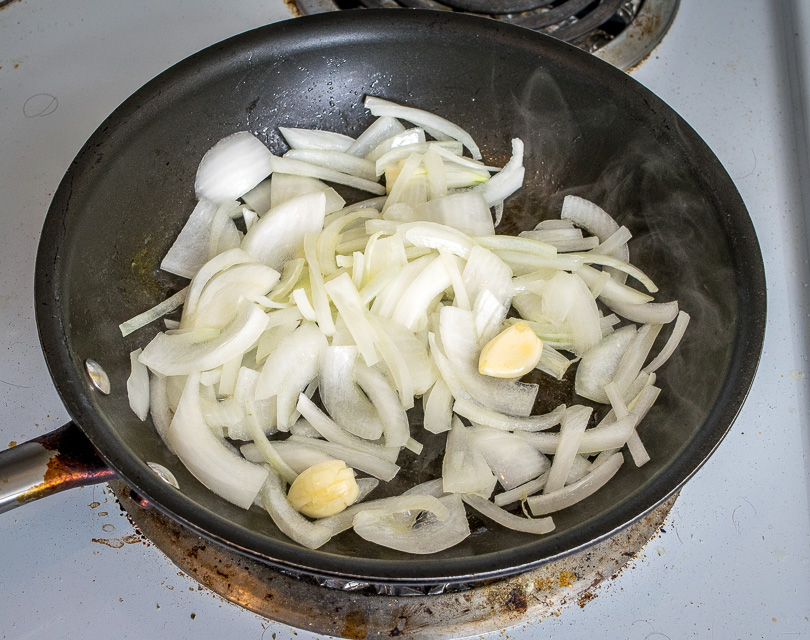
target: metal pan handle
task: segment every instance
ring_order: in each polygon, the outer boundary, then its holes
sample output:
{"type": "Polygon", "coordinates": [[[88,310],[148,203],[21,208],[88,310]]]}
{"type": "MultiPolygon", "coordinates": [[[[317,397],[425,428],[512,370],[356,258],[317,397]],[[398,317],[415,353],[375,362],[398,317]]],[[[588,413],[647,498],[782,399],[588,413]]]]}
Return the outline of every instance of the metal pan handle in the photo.
{"type": "Polygon", "coordinates": [[[0,452],[0,514],[21,505],[70,488],[104,482],[113,478],[115,474],[100,458],[79,428],[71,422],[56,430],[6,450],[0,452]]]}

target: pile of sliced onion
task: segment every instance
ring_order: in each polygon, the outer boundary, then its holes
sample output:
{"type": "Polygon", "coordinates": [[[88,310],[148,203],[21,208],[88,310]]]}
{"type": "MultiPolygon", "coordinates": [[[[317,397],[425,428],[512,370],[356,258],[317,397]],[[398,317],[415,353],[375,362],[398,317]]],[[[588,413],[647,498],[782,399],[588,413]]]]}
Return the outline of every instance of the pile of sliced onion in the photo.
{"type": "Polygon", "coordinates": [[[160,267],[191,282],[164,302],[120,325],[123,336],[182,308],[151,341],[131,354],[132,373],[127,386],[131,408],[142,421],[150,415],[159,434],[194,476],[215,494],[243,508],[264,508],[283,533],[313,549],[351,527],[368,541],[410,553],[437,553],[469,536],[466,506],[500,526],[539,536],[555,529],[550,514],[591,496],[617,473],[625,458],[623,447],[638,466],[649,460],[637,428],[659,395],[655,371],[667,361],[684,334],[689,317],[674,301],[654,302],[655,283],[628,260],[630,232],[594,203],[578,197],[566,196],[559,220],[547,220],[517,237],[494,234],[505,200],[523,185],[524,143],[513,139],[511,160],[501,170],[485,165],[471,134],[442,116],[368,96],[365,105],[377,119],[355,139],[338,132],[280,128],[291,150],[275,157],[251,132],[237,132],[217,143],[202,158],[195,185],[199,201],[160,267]],[[525,321],[545,345],[534,378],[561,379],[576,361],[575,392],[606,409],[561,405],[548,414],[535,414],[538,384],[483,375],[477,368],[482,346],[517,321],[525,321]],[[340,513],[314,520],[298,513],[286,499],[287,488],[306,468],[339,458],[358,475],[359,500],[340,513]],[[397,476],[400,457],[421,454],[420,433],[410,426],[408,413],[419,401],[424,409],[424,430],[446,437],[441,477],[393,497],[373,499],[375,488],[397,476]],[[324,180],[379,196],[349,205],[324,180]],[[663,349],[650,357],[662,325],[676,320],[663,349]]]}

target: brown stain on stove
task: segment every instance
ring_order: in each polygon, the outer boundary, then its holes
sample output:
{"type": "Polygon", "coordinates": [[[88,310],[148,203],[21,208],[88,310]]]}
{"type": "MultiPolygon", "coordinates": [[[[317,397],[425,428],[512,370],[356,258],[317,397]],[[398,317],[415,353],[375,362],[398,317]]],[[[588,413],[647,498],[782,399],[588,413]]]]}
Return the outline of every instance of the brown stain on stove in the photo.
{"type": "Polygon", "coordinates": [[[141,538],[135,534],[131,534],[120,538],[92,538],[91,541],[95,543],[102,544],[114,549],[119,549],[128,544],[135,544],[141,542],[141,538]]]}
{"type": "Polygon", "coordinates": [[[368,634],[368,626],[364,611],[360,609],[352,609],[347,612],[341,632],[342,637],[353,640],[364,640],[368,634]]]}

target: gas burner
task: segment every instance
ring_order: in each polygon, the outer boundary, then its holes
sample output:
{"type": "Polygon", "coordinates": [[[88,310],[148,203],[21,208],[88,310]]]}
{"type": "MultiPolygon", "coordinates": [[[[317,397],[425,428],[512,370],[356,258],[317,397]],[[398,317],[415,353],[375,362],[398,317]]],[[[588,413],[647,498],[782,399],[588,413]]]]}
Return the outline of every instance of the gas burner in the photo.
{"type": "Polygon", "coordinates": [[[680,0],[444,0],[440,2],[436,0],[295,0],[295,4],[302,15],[358,8],[415,8],[463,12],[494,19],[536,30],[572,44],[599,57],[624,70],[636,65],[656,47],[673,21],[680,0]]]}
{"type": "Polygon", "coordinates": [[[110,485],[122,506],[143,536],[165,554],[181,570],[212,591],[231,602],[272,620],[315,633],[348,638],[376,639],[400,636],[425,640],[437,640],[478,635],[558,613],[565,604],[584,604],[596,596],[596,588],[601,582],[614,576],[634,557],[659,530],[677,498],[677,494],[637,522],[607,539],[570,556],[518,575],[484,583],[409,587],[371,584],[337,579],[319,579],[307,575],[284,572],[197,535],[153,508],[143,508],[122,481],[111,481],[110,485]]]}

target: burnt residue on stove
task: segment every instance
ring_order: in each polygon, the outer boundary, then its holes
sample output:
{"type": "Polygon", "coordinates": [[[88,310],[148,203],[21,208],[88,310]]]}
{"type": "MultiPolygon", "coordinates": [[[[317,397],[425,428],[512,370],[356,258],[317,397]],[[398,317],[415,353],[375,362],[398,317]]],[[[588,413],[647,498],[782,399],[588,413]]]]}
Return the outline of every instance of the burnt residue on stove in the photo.
{"type": "Polygon", "coordinates": [[[404,637],[429,640],[480,634],[540,618],[559,615],[568,604],[583,606],[595,598],[602,583],[614,576],[655,536],[674,502],[674,497],[640,521],[615,536],[584,551],[523,574],[468,587],[464,591],[439,589],[439,593],[426,593],[414,589],[414,595],[404,595],[396,590],[362,588],[358,591],[346,591],[328,587],[314,578],[295,577],[201,537],[184,528],[155,509],[142,509],[131,497],[127,487],[118,481],[110,483],[122,507],[127,510],[139,537],[146,537],[170,558],[181,571],[225,600],[273,620],[320,634],[364,639],[404,637]]]}

